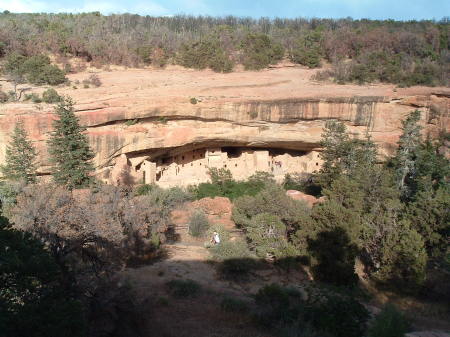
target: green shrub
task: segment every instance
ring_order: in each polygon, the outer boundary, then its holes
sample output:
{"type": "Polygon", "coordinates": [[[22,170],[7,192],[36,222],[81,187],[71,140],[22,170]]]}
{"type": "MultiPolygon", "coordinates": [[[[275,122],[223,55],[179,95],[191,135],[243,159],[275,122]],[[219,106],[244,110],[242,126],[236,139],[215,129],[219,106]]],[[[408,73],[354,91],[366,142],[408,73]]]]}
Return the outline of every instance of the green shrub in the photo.
{"type": "Polygon", "coordinates": [[[96,74],[91,74],[88,78],[88,79],[83,80],[82,83],[83,83],[85,88],[89,88],[91,84],[92,85],[96,87],[100,87],[102,84],[102,83],[98,75],[96,74]]]}
{"type": "Polygon", "coordinates": [[[223,278],[235,280],[245,280],[248,276],[250,271],[257,267],[257,262],[249,250],[246,243],[242,241],[224,241],[219,244],[212,247],[210,251],[214,259],[219,262],[218,269],[223,278]]]}
{"type": "Polygon", "coordinates": [[[296,190],[304,192],[304,193],[318,197],[321,195],[321,187],[315,181],[317,176],[309,174],[297,174],[286,174],[283,181],[282,185],[285,190],[296,190]]]}
{"type": "Polygon", "coordinates": [[[135,190],[135,195],[141,196],[144,195],[148,195],[154,188],[155,190],[156,185],[144,184],[143,185],[139,185],[135,190]]]}
{"type": "Polygon", "coordinates": [[[337,337],[363,337],[366,329],[366,323],[369,317],[369,313],[362,304],[360,304],[357,300],[350,296],[329,291],[323,291],[314,299],[317,301],[313,302],[308,298],[308,307],[305,313],[305,319],[309,322],[316,331],[326,335],[328,334],[337,337]]]}
{"type": "Polygon", "coordinates": [[[317,264],[313,266],[312,270],[316,280],[341,286],[354,286],[358,281],[358,277],[355,272],[355,261],[358,251],[356,245],[352,244],[348,235],[342,228],[338,227],[332,230],[323,231],[318,234],[316,239],[312,239],[308,240],[308,249],[311,255],[317,260],[317,264]]]}
{"type": "Polygon", "coordinates": [[[212,183],[202,183],[192,189],[196,199],[199,199],[209,197],[213,198],[217,196],[221,196],[229,198],[231,201],[245,195],[255,195],[261,191],[266,185],[274,182],[273,175],[263,172],[257,172],[246,181],[237,181],[233,180],[231,173],[228,169],[218,169],[214,168],[209,171],[212,183]]]}
{"type": "Polygon", "coordinates": [[[26,94],[24,98],[25,101],[31,100],[34,103],[40,103],[42,102],[42,98],[37,94],[35,93],[31,93],[33,94],[26,94]]]}
{"type": "Polygon", "coordinates": [[[32,56],[26,59],[26,60],[23,64],[24,71],[26,75],[28,81],[33,84],[43,84],[56,85],[66,82],[65,73],[56,66],[50,64],[50,60],[47,56],[41,55],[36,56],[32,56]]]}
{"type": "Polygon", "coordinates": [[[275,64],[283,58],[284,54],[284,48],[279,44],[273,42],[266,34],[259,34],[249,33],[244,39],[241,44],[241,48],[243,52],[243,64],[246,70],[259,70],[267,67],[272,64],[275,64]]]}
{"type": "Polygon", "coordinates": [[[50,64],[50,59],[44,55],[37,55],[28,57],[18,54],[12,54],[8,56],[4,69],[7,75],[13,76],[16,80],[20,77],[30,83],[39,85],[44,84],[55,85],[63,83],[67,80],[66,79],[64,72],[56,66],[50,64]]]}
{"type": "Polygon", "coordinates": [[[190,98],[190,103],[194,105],[198,103],[198,100],[194,97],[192,98],[190,98]]]}
{"type": "Polygon", "coordinates": [[[224,261],[229,259],[250,258],[252,257],[252,255],[248,248],[247,244],[242,241],[231,241],[224,239],[226,240],[221,240],[221,243],[210,248],[210,252],[215,260],[220,261],[224,261]]]}
{"type": "Polygon", "coordinates": [[[223,311],[235,313],[243,313],[248,312],[249,308],[249,307],[248,303],[244,301],[237,298],[227,297],[225,297],[221,302],[220,306],[223,311]]]}
{"type": "Polygon", "coordinates": [[[131,126],[136,124],[140,121],[137,119],[134,119],[130,120],[125,121],[124,125],[125,124],[127,126],[131,126]]]}
{"type": "Polygon", "coordinates": [[[202,69],[210,68],[216,72],[224,72],[224,73],[232,71],[233,64],[229,56],[221,46],[220,41],[211,37],[204,40],[193,43],[189,45],[186,44],[181,47],[179,54],[179,63],[187,68],[202,69]]]}
{"type": "Polygon", "coordinates": [[[248,277],[251,270],[255,269],[258,265],[257,261],[253,258],[232,258],[223,261],[219,265],[218,270],[222,277],[226,279],[237,281],[245,281],[248,277]]]}
{"type": "Polygon", "coordinates": [[[161,296],[156,299],[156,304],[162,306],[168,306],[169,304],[169,299],[166,297],[161,296]]]}
{"type": "Polygon", "coordinates": [[[276,284],[271,284],[260,289],[255,296],[255,303],[257,307],[255,314],[256,323],[277,333],[289,332],[288,336],[303,336],[304,331],[309,336],[361,337],[363,336],[369,314],[364,306],[350,296],[332,291],[326,288],[320,288],[315,286],[303,288],[307,293],[306,299],[303,299],[302,293],[295,289],[282,287],[276,284]]]}
{"type": "Polygon", "coordinates": [[[62,98],[57,92],[55,89],[51,88],[50,88],[45,91],[44,91],[42,95],[42,100],[46,103],[50,103],[48,104],[61,102],[62,98]]]}
{"type": "Polygon", "coordinates": [[[155,185],[147,193],[150,203],[157,205],[163,210],[164,215],[169,215],[172,210],[176,207],[184,203],[184,202],[192,200],[191,194],[182,189],[178,187],[174,187],[169,189],[163,189],[155,185]]]}
{"type": "Polygon", "coordinates": [[[151,64],[152,60],[151,61],[151,56],[153,49],[153,47],[148,45],[146,46],[141,46],[136,49],[136,53],[144,64],[151,64]]]}
{"type": "Polygon", "coordinates": [[[292,62],[301,64],[306,66],[310,68],[316,68],[320,66],[322,55],[322,51],[321,42],[323,38],[320,32],[313,31],[306,34],[299,39],[296,43],[291,53],[290,57],[292,62]]]}
{"type": "Polygon", "coordinates": [[[6,44],[4,42],[0,41],[0,58],[4,57],[5,55],[6,48],[6,44]]]}
{"type": "Polygon", "coordinates": [[[270,183],[254,196],[248,196],[248,195],[237,198],[234,202],[234,206],[232,216],[233,221],[239,226],[245,227],[249,225],[252,218],[257,215],[263,213],[267,213],[278,216],[285,225],[292,226],[297,223],[299,217],[303,216],[310,213],[310,210],[304,202],[297,201],[287,196],[285,190],[280,186],[270,183]]]}
{"type": "Polygon", "coordinates": [[[192,213],[189,219],[189,233],[191,236],[198,237],[204,236],[209,227],[209,222],[205,214],[202,210],[197,210],[193,213],[192,213]]]}
{"type": "Polygon", "coordinates": [[[255,296],[255,301],[257,308],[255,315],[256,322],[262,326],[271,329],[278,329],[284,326],[292,326],[299,322],[303,322],[303,313],[305,305],[300,293],[298,291],[291,289],[282,287],[276,284],[271,284],[260,289],[255,296]]]}
{"type": "Polygon", "coordinates": [[[398,289],[404,292],[414,292],[418,291],[424,282],[426,277],[426,267],[428,258],[426,253],[424,240],[418,232],[410,227],[409,223],[405,221],[401,221],[395,231],[390,232],[383,243],[381,251],[381,266],[374,276],[379,281],[390,286],[398,289]]]}
{"type": "Polygon", "coordinates": [[[8,101],[9,100],[9,96],[3,91],[0,88],[0,103],[4,103],[8,101]]]}
{"type": "Polygon", "coordinates": [[[398,311],[394,305],[388,304],[383,309],[376,317],[371,323],[368,330],[368,337],[404,337],[404,336],[408,329],[408,324],[405,318],[402,313],[398,311]]]}
{"type": "Polygon", "coordinates": [[[251,248],[256,252],[257,256],[264,258],[269,256],[273,256],[276,258],[281,258],[290,254],[286,251],[289,250],[289,244],[287,241],[287,230],[286,226],[277,215],[275,215],[268,213],[260,213],[253,217],[245,228],[245,232],[251,248]]]}
{"type": "Polygon", "coordinates": [[[194,297],[199,294],[201,290],[201,286],[196,282],[190,279],[186,279],[188,280],[172,280],[166,283],[170,293],[174,296],[178,298],[194,297]]]}

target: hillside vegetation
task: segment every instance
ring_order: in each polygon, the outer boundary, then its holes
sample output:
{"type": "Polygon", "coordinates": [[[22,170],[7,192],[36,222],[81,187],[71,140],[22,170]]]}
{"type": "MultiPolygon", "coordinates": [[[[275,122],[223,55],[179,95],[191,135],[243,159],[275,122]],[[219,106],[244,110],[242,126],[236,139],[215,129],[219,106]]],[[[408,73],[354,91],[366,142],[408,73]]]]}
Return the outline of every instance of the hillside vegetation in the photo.
{"type": "MultiPolygon", "coordinates": [[[[315,76],[317,80],[331,79],[339,83],[354,82],[360,83],[376,81],[394,83],[404,86],[419,85],[448,85],[450,50],[449,20],[433,21],[414,21],[402,22],[390,20],[314,19],[258,19],[231,17],[222,18],[181,16],[169,17],[152,17],[127,14],[103,16],[99,13],[67,14],[13,14],[6,11],[0,15],[0,57],[7,57],[12,54],[28,57],[46,54],[58,55],[57,59],[66,72],[78,71],[69,62],[70,57],[80,57],[96,66],[112,64],[137,67],[148,65],[162,67],[170,63],[198,69],[210,68],[218,72],[231,72],[236,65],[241,64],[248,70],[257,70],[275,64],[284,58],[311,68],[319,67],[326,62],[333,65],[315,76]]],[[[35,82],[42,82],[41,78],[32,77],[35,82]]]]}
{"type": "MultiPolygon", "coordinates": [[[[165,316],[165,328],[188,322],[199,314],[202,322],[212,309],[235,313],[242,321],[242,336],[255,329],[270,336],[401,337],[409,329],[405,315],[414,321],[432,318],[448,322],[449,284],[449,160],[440,152],[448,143],[448,134],[443,134],[439,140],[422,139],[419,110],[412,111],[402,123],[402,131],[395,156],[381,164],[377,158],[378,148],[370,138],[355,138],[342,122],[326,121],[322,136],[322,168],[311,176],[297,175],[287,176],[283,185],[278,185],[270,174],[258,172],[246,181],[235,181],[228,169],[210,169],[211,182],[185,189],[179,188],[163,189],[155,185],[144,185],[137,187],[104,185],[92,177],[92,152],[73,109],[73,101],[66,97],[55,108],[56,118],[49,140],[53,182],[38,182],[35,167],[36,153],[21,122],[17,124],[7,149],[7,157],[2,169],[6,179],[0,185],[0,248],[0,289],[0,326],[3,336],[59,336],[61,331],[70,336],[161,336],[155,317],[165,316]],[[206,197],[228,197],[229,211],[224,208],[215,214],[228,212],[233,225],[213,224],[205,211],[192,209],[186,202],[206,197]],[[366,307],[374,293],[385,291],[408,301],[402,311],[387,305],[372,321],[366,307]],[[291,187],[324,197],[312,207],[287,195],[285,190],[291,187]],[[218,232],[221,242],[206,242],[195,250],[212,255],[209,263],[184,255],[198,243],[218,232]],[[212,287],[224,281],[228,293],[246,283],[254,288],[219,302],[227,293],[214,293],[212,287]],[[183,207],[189,207],[187,220],[181,222],[192,241],[187,241],[172,223],[183,207]],[[168,261],[168,268],[146,273],[140,266],[157,260],[168,261]],[[202,286],[178,269],[180,264],[190,270],[197,269],[205,281],[202,286]],[[124,269],[131,270],[145,291],[120,279],[124,269]],[[276,269],[278,277],[269,281],[281,284],[259,283],[258,272],[266,273],[276,269]],[[175,276],[166,283],[164,289],[150,287],[172,269],[175,276]],[[172,319],[187,302],[194,300],[181,320],[172,319]],[[182,261],[171,260],[171,254],[177,254],[182,261]],[[297,274],[309,275],[299,280],[292,277],[297,274]],[[283,275],[293,280],[286,285],[283,275]]],[[[182,331],[178,336],[210,336],[197,325],[192,333],[182,331]]],[[[235,323],[234,319],[222,314],[217,321],[235,323]]]]}

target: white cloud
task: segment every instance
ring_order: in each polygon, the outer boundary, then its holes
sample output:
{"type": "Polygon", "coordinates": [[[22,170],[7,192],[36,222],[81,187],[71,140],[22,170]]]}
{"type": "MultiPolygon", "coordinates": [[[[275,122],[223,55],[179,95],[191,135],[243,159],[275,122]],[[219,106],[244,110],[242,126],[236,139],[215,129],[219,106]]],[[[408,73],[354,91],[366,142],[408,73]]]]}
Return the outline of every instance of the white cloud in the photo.
{"type": "Polygon", "coordinates": [[[132,4],[120,1],[95,1],[87,0],[78,6],[76,7],[62,1],[55,4],[38,0],[0,0],[0,10],[8,10],[12,12],[26,13],[39,12],[69,12],[74,13],[99,11],[104,14],[129,12],[130,13],[154,15],[165,15],[170,14],[166,8],[153,1],[142,1],[132,4]]]}
{"type": "Polygon", "coordinates": [[[0,9],[4,10],[8,10],[12,12],[26,13],[37,12],[45,12],[49,10],[49,6],[45,2],[33,0],[0,0],[0,9]]]}

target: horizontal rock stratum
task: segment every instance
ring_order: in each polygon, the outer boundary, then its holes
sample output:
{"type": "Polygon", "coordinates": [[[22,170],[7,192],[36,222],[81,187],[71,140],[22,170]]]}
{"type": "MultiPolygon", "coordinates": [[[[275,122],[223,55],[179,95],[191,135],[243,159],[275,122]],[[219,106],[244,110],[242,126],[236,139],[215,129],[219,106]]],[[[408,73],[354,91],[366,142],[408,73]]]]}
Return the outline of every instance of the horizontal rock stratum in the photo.
{"type": "MultiPolygon", "coordinates": [[[[319,142],[325,121],[332,119],[343,121],[354,135],[362,137],[367,131],[380,146],[380,155],[390,155],[395,148],[400,132],[401,122],[410,111],[417,109],[421,110],[424,133],[436,136],[440,130],[449,130],[449,113],[450,89],[425,87],[397,88],[393,85],[339,85],[331,83],[320,83],[308,80],[315,71],[296,67],[280,67],[257,72],[237,72],[229,74],[219,74],[208,71],[196,71],[175,67],[160,70],[144,69],[125,69],[110,71],[96,71],[103,83],[101,87],[84,88],[80,84],[76,90],[73,86],[57,88],[58,93],[71,96],[76,102],[76,112],[82,124],[88,127],[87,133],[92,147],[96,154],[95,165],[103,179],[107,179],[113,166],[121,155],[125,154],[131,166],[137,167],[144,161],[175,155],[198,149],[229,147],[294,150],[306,152],[320,150],[319,142]]],[[[54,105],[23,102],[0,104],[0,160],[4,161],[6,145],[15,122],[21,119],[39,151],[40,173],[45,174],[49,172],[45,142],[52,125],[54,105]]],[[[86,79],[90,74],[87,72],[69,75],[71,81],[86,79]]],[[[45,88],[33,88],[33,92],[42,92],[45,88]]]]}

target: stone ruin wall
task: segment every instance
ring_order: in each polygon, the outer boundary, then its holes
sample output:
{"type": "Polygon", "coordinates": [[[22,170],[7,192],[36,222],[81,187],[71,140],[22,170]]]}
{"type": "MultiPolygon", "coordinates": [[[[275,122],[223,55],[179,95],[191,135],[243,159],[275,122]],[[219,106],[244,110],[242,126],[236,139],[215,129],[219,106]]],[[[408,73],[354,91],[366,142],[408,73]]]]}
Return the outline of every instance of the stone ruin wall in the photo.
{"type": "Polygon", "coordinates": [[[307,153],[298,151],[288,151],[268,149],[237,148],[228,148],[213,147],[192,150],[175,155],[158,158],[151,161],[146,159],[134,166],[131,160],[123,153],[117,161],[109,176],[105,177],[103,181],[108,184],[123,185],[142,183],[153,184],[166,188],[170,187],[194,185],[210,181],[208,173],[209,168],[223,168],[228,169],[235,180],[245,180],[257,172],[265,172],[273,174],[276,181],[281,182],[286,174],[305,173],[312,173],[320,169],[322,162],[317,151],[311,151],[307,153]]]}

